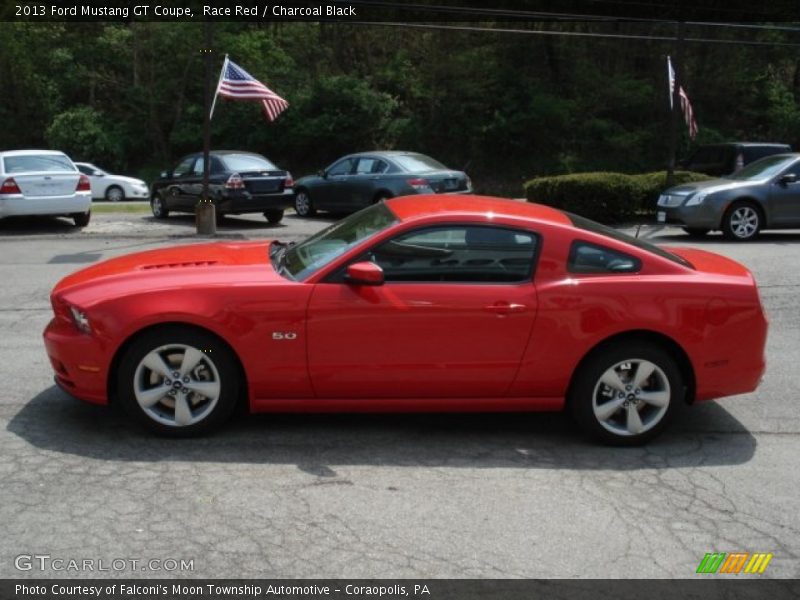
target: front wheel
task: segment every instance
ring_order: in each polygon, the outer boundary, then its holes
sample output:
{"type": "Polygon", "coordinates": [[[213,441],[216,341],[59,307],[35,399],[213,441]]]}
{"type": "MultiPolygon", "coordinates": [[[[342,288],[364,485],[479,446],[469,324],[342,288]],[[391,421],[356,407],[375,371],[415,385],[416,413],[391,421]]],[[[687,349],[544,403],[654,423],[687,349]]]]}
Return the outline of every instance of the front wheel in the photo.
{"type": "Polygon", "coordinates": [[[737,202],[728,210],[723,219],[723,233],[726,238],[737,241],[748,241],[754,239],[758,234],[763,225],[763,221],[761,213],[756,206],[748,202],[737,202]]]}
{"type": "Polygon", "coordinates": [[[155,218],[159,219],[163,219],[169,217],[169,211],[164,201],[160,195],[157,194],[152,197],[151,202],[151,209],[153,214],[155,218]]]}
{"type": "Polygon", "coordinates": [[[283,218],[284,214],[284,209],[271,209],[273,210],[268,210],[263,213],[269,224],[276,224],[280,223],[283,218]]]}
{"type": "Polygon", "coordinates": [[[310,217],[316,215],[316,210],[308,192],[304,190],[301,190],[296,193],[294,205],[295,205],[295,211],[299,217],[310,217]]]}
{"type": "Polygon", "coordinates": [[[685,395],[683,377],[673,357],[661,347],[643,342],[632,342],[613,345],[593,354],[581,366],[575,376],[568,401],[573,416],[584,431],[601,442],[613,445],[630,446],[643,444],[659,434],[667,424],[685,395]]]}
{"type": "Polygon", "coordinates": [[[202,330],[179,326],[160,328],[143,334],[132,343],[120,360],[117,376],[119,399],[124,409],[141,424],[158,433],[179,437],[183,437],[207,432],[220,426],[230,417],[237,402],[240,377],[234,357],[229,349],[214,336],[202,330]]]}
{"type": "Polygon", "coordinates": [[[105,197],[107,201],[117,202],[125,200],[125,194],[122,188],[115,185],[108,188],[105,193],[105,197]]]}

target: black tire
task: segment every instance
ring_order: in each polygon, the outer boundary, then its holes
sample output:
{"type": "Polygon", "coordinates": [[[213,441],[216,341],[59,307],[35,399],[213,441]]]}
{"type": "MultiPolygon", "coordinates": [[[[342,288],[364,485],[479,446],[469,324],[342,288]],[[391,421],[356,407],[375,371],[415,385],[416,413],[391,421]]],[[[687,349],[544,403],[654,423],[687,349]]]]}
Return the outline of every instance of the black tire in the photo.
{"type": "Polygon", "coordinates": [[[126,199],[124,191],[121,187],[116,185],[112,185],[107,188],[105,192],[105,200],[114,202],[123,201],[126,199]]]}
{"type": "Polygon", "coordinates": [[[764,224],[764,218],[762,213],[758,206],[751,202],[747,201],[739,201],[732,204],[726,212],[722,221],[722,229],[724,238],[735,241],[749,241],[756,238],[764,224]]]}
{"type": "Polygon", "coordinates": [[[591,354],[581,365],[574,376],[568,399],[568,406],[574,418],[585,433],[602,443],[619,446],[634,446],[643,444],[655,437],[666,427],[680,404],[684,401],[686,391],[683,377],[675,359],[663,347],[643,341],[629,341],[606,346],[591,354]],[[656,369],[636,387],[636,377],[639,367],[646,365],[655,365],[656,369]],[[620,382],[619,386],[612,388],[604,382],[604,378],[620,382]],[[631,412],[636,412],[635,420],[629,421],[631,412]],[[650,401],[643,400],[645,395],[649,395],[650,401]],[[604,409],[609,415],[603,419],[604,409]],[[616,377],[606,375],[613,371],[616,377]],[[657,400],[661,405],[652,404],[657,400]]]}
{"type": "Polygon", "coordinates": [[[379,192],[373,199],[373,204],[377,204],[381,202],[383,202],[391,198],[392,196],[386,192],[379,192]]]}
{"type": "Polygon", "coordinates": [[[283,218],[284,214],[284,209],[274,209],[266,211],[263,213],[269,224],[276,224],[280,223],[283,218]]]}
{"type": "Polygon", "coordinates": [[[703,228],[687,227],[683,227],[684,231],[692,238],[701,238],[707,235],[710,231],[710,229],[703,228]]]}
{"type": "Polygon", "coordinates": [[[145,332],[135,339],[120,358],[116,375],[118,399],[124,410],[141,425],[156,433],[176,437],[186,437],[207,433],[220,427],[231,417],[239,397],[241,376],[234,355],[226,345],[213,335],[203,330],[186,326],[168,326],[145,332]],[[182,347],[200,351],[201,356],[196,367],[188,370],[186,377],[174,377],[175,372],[180,375],[183,357],[190,352],[180,353],[182,347]],[[143,407],[137,399],[137,388],[141,395],[163,389],[172,390],[177,385],[177,391],[173,396],[163,395],[148,408],[143,407]],[[145,357],[159,355],[169,369],[175,369],[168,379],[144,364],[145,357]],[[181,394],[191,386],[205,386],[210,390],[215,382],[219,391],[213,400],[191,391],[181,394]],[[189,418],[198,420],[180,425],[177,405],[179,396],[186,402],[189,418]]]}
{"type": "Polygon", "coordinates": [[[168,217],[170,212],[168,208],[166,203],[159,194],[155,194],[151,199],[151,210],[155,218],[160,219],[164,219],[168,217]]]}
{"type": "Polygon", "coordinates": [[[89,224],[91,217],[91,209],[85,213],[76,213],[71,215],[71,219],[72,218],[76,227],[85,227],[89,224]]]}
{"type": "Polygon", "coordinates": [[[294,204],[295,211],[299,217],[313,217],[316,213],[316,209],[308,191],[304,189],[301,189],[296,192],[294,204]]]}

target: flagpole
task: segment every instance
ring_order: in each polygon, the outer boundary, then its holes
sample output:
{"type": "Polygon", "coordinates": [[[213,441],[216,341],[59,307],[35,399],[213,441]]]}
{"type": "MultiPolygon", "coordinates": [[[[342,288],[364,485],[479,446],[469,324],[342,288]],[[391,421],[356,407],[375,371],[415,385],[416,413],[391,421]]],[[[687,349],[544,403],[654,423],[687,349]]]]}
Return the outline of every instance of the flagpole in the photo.
{"type": "Polygon", "coordinates": [[[203,52],[205,56],[203,89],[204,103],[203,136],[203,168],[202,195],[195,208],[196,226],[196,234],[211,235],[216,235],[216,220],[215,207],[209,196],[210,150],[210,95],[212,64],[212,42],[211,21],[204,21],[204,43],[203,52]]]}
{"type": "Polygon", "coordinates": [[[674,174],[676,163],[677,142],[680,107],[680,100],[679,93],[680,85],[679,73],[681,72],[684,40],[684,23],[678,20],[677,27],[675,53],[675,62],[672,66],[672,72],[674,80],[670,98],[671,102],[669,138],[668,137],[669,153],[666,177],[666,186],[670,187],[674,185],[674,174]]]}
{"type": "Polygon", "coordinates": [[[227,67],[228,61],[228,54],[226,54],[222,67],[213,99],[210,111],[209,119],[210,121],[213,117],[216,102],[218,95],[219,90],[227,67]]]}

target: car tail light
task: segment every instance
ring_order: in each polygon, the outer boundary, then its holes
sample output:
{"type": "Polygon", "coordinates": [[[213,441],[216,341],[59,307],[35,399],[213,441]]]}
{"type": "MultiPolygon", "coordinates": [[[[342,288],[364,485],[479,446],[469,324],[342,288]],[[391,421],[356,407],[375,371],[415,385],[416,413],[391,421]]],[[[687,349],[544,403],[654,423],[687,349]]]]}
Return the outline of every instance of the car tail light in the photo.
{"type": "Polygon", "coordinates": [[[21,191],[13,177],[6,179],[0,187],[0,194],[21,194],[21,191]]]}
{"type": "Polygon", "coordinates": [[[417,191],[426,191],[431,189],[428,180],[421,178],[416,178],[407,180],[407,184],[409,185],[417,191]]]}
{"type": "Polygon", "coordinates": [[[292,176],[291,173],[287,172],[287,175],[284,184],[284,188],[290,188],[294,186],[294,181],[292,176]]]}
{"type": "Polygon", "coordinates": [[[91,191],[90,180],[87,175],[81,174],[76,188],[76,192],[86,192],[91,191]]]}
{"type": "Polygon", "coordinates": [[[238,173],[233,173],[228,179],[225,184],[225,189],[244,189],[245,185],[243,179],[238,173]]]}

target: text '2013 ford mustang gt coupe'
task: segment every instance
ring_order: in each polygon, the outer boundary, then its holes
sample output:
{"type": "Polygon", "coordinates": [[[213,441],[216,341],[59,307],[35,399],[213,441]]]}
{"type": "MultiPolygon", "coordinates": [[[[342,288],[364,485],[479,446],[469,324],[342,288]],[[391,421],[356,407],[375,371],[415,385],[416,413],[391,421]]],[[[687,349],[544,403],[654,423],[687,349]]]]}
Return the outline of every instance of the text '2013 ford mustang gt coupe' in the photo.
{"type": "Polygon", "coordinates": [[[138,421],[159,432],[181,436],[208,431],[222,424],[240,401],[253,411],[525,411],[569,409],[584,430],[607,443],[642,444],[663,429],[679,404],[754,391],[763,373],[767,324],[753,277],[741,264],[698,249],[662,249],[579,217],[544,206],[484,197],[398,197],[357,212],[297,245],[269,242],[199,244],[153,250],[112,259],[69,275],[51,293],[55,316],[43,335],[58,385],[74,396],[97,404],[119,403],[138,421]]]}

